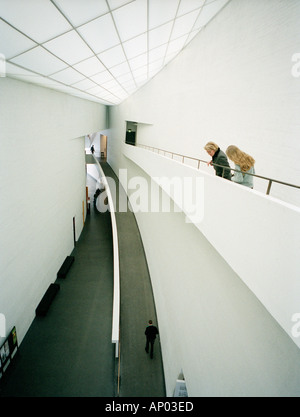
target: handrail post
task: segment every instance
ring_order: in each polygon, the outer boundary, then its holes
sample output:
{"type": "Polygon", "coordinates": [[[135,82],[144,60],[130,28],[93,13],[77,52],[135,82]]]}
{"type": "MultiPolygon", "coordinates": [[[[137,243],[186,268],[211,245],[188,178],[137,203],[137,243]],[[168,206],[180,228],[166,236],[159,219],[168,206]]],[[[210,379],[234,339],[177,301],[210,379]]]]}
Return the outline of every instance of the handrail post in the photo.
{"type": "Polygon", "coordinates": [[[268,185],[267,191],[266,194],[269,195],[272,183],[272,181],[270,178],[268,185]]]}

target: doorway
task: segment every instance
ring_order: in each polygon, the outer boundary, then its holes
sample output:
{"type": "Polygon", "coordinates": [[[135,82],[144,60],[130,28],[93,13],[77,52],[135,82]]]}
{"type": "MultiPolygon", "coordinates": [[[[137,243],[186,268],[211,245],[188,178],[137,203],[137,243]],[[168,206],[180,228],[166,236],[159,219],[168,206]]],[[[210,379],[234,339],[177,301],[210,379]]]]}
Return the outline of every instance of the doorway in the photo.
{"type": "Polygon", "coordinates": [[[100,156],[101,160],[106,160],[107,156],[107,136],[100,133],[100,156]]]}
{"type": "Polygon", "coordinates": [[[135,146],[136,142],[137,124],[136,122],[128,121],[126,123],[126,132],[125,143],[128,144],[135,146]]]}
{"type": "Polygon", "coordinates": [[[94,153],[95,156],[100,158],[105,161],[107,158],[107,139],[108,139],[107,135],[103,134],[100,132],[94,132],[94,133],[86,135],[85,138],[85,152],[89,154],[90,153],[94,153]]]}
{"type": "Polygon", "coordinates": [[[76,246],[76,237],[75,222],[75,217],[73,217],[73,233],[74,247],[76,246]]]}

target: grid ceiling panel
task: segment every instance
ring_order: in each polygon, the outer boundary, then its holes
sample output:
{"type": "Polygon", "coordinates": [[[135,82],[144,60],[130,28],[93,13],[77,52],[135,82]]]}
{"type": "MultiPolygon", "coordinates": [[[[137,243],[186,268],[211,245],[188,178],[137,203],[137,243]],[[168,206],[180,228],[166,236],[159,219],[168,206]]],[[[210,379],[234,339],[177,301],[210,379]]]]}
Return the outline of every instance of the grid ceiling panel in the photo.
{"type": "Polygon", "coordinates": [[[123,46],[127,57],[129,59],[131,59],[140,55],[147,52],[147,35],[146,33],[138,36],[128,41],[124,42],[123,46]]]}
{"type": "Polygon", "coordinates": [[[47,0],[0,0],[0,8],[1,18],[3,18],[12,25],[38,43],[42,43],[71,29],[71,27],[67,20],[64,18],[51,1],[47,0]]]}
{"type": "Polygon", "coordinates": [[[150,30],[148,34],[149,44],[149,48],[150,50],[164,44],[167,44],[170,38],[172,31],[173,26],[173,22],[171,21],[154,29],[150,30]]]}
{"type": "Polygon", "coordinates": [[[230,0],[8,0],[0,0],[0,53],[5,55],[7,66],[6,75],[87,99],[109,105],[118,104],[147,82],[175,57],[230,0]]]}
{"type": "Polygon", "coordinates": [[[44,47],[58,57],[66,62],[71,65],[77,63],[93,56],[93,52],[81,38],[74,29],[73,30],[43,44],[44,47]]]}
{"type": "Polygon", "coordinates": [[[139,68],[143,66],[147,66],[148,60],[148,58],[147,53],[143,53],[145,54],[140,54],[140,55],[134,58],[129,60],[129,64],[131,69],[135,69],[139,68]]]}
{"type": "Polygon", "coordinates": [[[97,54],[110,48],[115,46],[120,42],[117,31],[114,24],[111,14],[108,13],[78,28],[79,33],[87,43],[91,47],[95,54],[97,54]]]}
{"type": "MultiPolygon", "coordinates": [[[[164,0],[163,2],[159,0],[152,0],[149,4],[149,29],[152,29],[161,25],[169,21],[173,21],[176,17],[178,7],[179,3],[179,0],[164,0]]],[[[199,3],[200,5],[200,0],[199,3]]]]}
{"type": "Polygon", "coordinates": [[[79,26],[92,20],[97,16],[98,17],[105,14],[109,12],[109,9],[107,5],[106,1],[84,0],[55,0],[56,4],[64,14],[71,24],[75,26],[79,26]]]}
{"type": "Polygon", "coordinates": [[[199,0],[181,0],[178,10],[178,11],[177,15],[180,16],[195,10],[198,9],[200,8],[198,7],[202,7],[205,2],[205,0],[203,0],[199,2],[199,0]]]}
{"type": "Polygon", "coordinates": [[[193,27],[196,20],[199,15],[199,10],[194,11],[177,18],[174,24],[171,39],[172,40],[189,33],[191,29],[193,27]]]}
{"type": "Polygon", "coordinates": [[[116,26],[117,26],[121,41],[123,42],[135,37],[147,31],[147,0],[139,0],[131,3],[126,6],[113,11],[113,15],[116,26]],[[134,16],[138,16],[138,19],[133,19],[134,16]]]}
{"type": "Polygon", "coordinates": [[[99,57],[102,63],[108,68],[115,66],[126,61],[126,57],[123,50],[122,46],[120,44],[106,51],[101,54],[99,54],[99,57]]]}
{"type": "Polygon", "coordinates": [[[57,73],[52,75],[51,78],[52,78],[64,84],[70,85],[68,84],[74,84],[84,79],[85,77],[77,71],[70,67],[68,67],[68,68],[58,72],[57,73]]]}
{"type": "Polygon", "coordinates": [[[0,20],[0,34],[1,32],[0,41],[0,52],[5,55],[6,59],[12,58],[17,55],[30,49],[38,45],[3,21],[0,20]]]}
{"type": "Polygon", "coordinates": [[[67,67],[65,63],[50,53],[46,51],[42,46],[38,46],[12,59],[11,62],[12,62],[24,68],[43,75],[49,75],[56,72],[61,70],[67,67]]]}
{"type": "Polygon", "coordinates": [[[80,72],[86,76],[89,77],[105,70],[106,69],[105,67],[97,57],[93,56],[93,57],[87,59],[78,63],[78,64],[73,65],[73,68],[80,72]]]}

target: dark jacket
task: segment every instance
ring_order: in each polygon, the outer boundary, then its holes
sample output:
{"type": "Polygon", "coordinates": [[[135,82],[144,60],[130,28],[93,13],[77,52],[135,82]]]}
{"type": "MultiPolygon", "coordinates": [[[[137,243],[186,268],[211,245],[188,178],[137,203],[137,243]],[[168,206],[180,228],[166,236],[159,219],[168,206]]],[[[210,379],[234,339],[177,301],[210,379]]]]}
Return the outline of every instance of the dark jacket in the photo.
{"type": "Polygon", "coordinates": [[[158,329],[154,325],[151,325],[147,326],[147,327],[145,331],[145,335],[146,335],[148,339],[153,340],[155,339],[157,334],[158,334],[158,329]]]}
{"type": "MultiPolygon", "coordinates": [[[[218,149],[212,158],[212,163],[215,164],[227,167],[230,167],[226,154],[219,148],[218,149]]],[[[231,180],[231,173],[230,169],[225,169],[223,175],[223,168],[219,166],[215,166],[213,165],[214,168],[217,176],[223,177],[226,179],[231,180]]]]}

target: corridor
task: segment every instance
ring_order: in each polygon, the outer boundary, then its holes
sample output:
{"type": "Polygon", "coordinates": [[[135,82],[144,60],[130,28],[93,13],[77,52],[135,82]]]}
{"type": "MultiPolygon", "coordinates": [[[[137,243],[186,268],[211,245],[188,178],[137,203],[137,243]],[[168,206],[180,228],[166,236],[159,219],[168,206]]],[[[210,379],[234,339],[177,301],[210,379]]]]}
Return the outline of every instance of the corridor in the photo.
{"type": "MultiPolygon", "coordinates": [[[[159,339],[156,343],[154,358],[152,361],[144,350],[145,339],[144,330],[150,317],[156,322],[155,309],[147,266],[142,245],[134,216],[131,212],[118,214],[117,218],[119,238],[121,289],[121,312],[120,361],[114,357],[115,349],[111,342],[113,279],[113,258],[110,213],[99,213],[92,204],[97,183],[88,176],[87,183],[91,200],[91,210],[86,219],[83,231],[72,253],[75,260],[65,279],[57,279],[60,289],[51,306],[46,317],[36,317],[20,346],[19,353],[11,368],[0,382],[0,397],[144,397],[165,396],[164,378],[159,339]]],[[[117,180],[108,163],[102,163],[105,174],[117,180]]]]}

